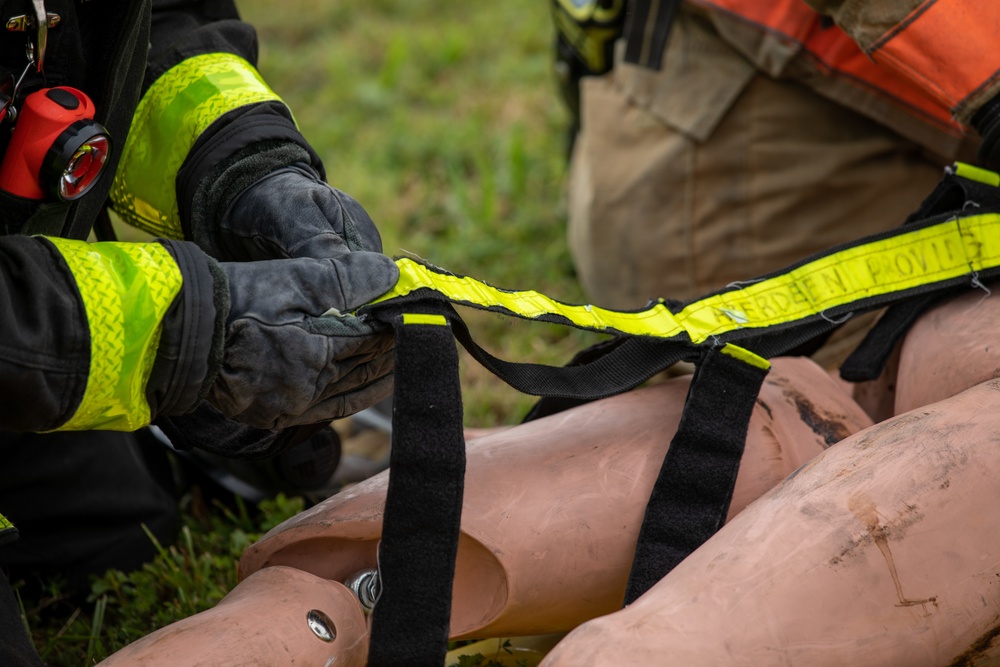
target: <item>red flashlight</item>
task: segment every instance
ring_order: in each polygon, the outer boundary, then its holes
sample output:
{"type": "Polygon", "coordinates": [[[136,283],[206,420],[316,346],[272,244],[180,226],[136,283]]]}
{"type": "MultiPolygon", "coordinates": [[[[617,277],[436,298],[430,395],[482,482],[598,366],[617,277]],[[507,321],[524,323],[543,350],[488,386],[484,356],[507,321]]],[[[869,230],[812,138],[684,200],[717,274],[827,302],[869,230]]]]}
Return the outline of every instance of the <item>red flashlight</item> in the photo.
{"type": "Polygon", "coordinates": [[[105,128],[94,120],[94,103],[81,91],[67,86],[38,90],[27,96],[19,112],[11,140],[0,166],[0,189],[27,199],[38,200],[53,197],[63,201],[70,201],[81,197],[96,183],[110,154],[111,141],[105,128]]]}

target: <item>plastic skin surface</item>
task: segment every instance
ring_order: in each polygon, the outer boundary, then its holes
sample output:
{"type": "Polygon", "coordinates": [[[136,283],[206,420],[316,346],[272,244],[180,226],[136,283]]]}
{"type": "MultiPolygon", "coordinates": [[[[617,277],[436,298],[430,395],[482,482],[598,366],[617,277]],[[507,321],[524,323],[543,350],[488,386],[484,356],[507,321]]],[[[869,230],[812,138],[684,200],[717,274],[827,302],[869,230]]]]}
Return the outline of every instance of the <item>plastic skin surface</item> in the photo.
{"type": "Polygon", "coordinates": [[[131,644],[100,663],[101,667],[258,667],[292,666],[325,667],[366,664],[368,650],[366,618],[356,597],[340,583],[321,579],[302,571],[275,566],[256,573],[242,582],[213,608],[167,626],[131,644]]]}
{"type": "MultiPolygon", "coordinates": [[[[683,376],[649,388],[603,400],[484,437],[469,444],[464,505],[452,609],[453,638],[543,634],[568,630],[586,620],[620,608],[645,505],[681,413],[689,379],[683,376]]],[[[809,360],[776,359],[755,408],[730,510],[731,517],[833,443],[872,424],[869,418],[827,374],[809,360]]],[[[342,580],[361,569],[374,567],[387,477],[383,474],[345,491],[277,527],[249,549],[241,561],[242,576],[276,564],[297,568],[327,579],[342,580]]]]}
{"type": "Polygon", "coordinates": [[[1000,298],[996,295],[989,297],[981,289],[971,289],[967,294],[947,301],[924,314],[909,331],[901,348],[894,413],[898,414],[948,398],[987,380],[1000,376],[1000,347],[996,335],[1000,321],[1000,298]]]}
{"type": "Polygon", "coordinates": [[[548,667],[634,664],[648,664],[668,655],[680,665],[809,665],[813,667],[906,665],[910,667],[982,666],[1000,663],[1000,520],[998,513],[1000,453],[1000,355],[996,339],[1000,300],[977,288],[928,310],[910,329],[898,353],[898,370],[894,382],[896,415],[832,447],[744,511],[630,607],[586,623],[567,636],[542,664],[548,667]]]}
{"type": "Polygon", "coordinates": [[[668,655],[672,664],[746,666],[809,665],[813,667],[988,665],[1000,659],[1000,648],[994,641],[1000,633],[1000,522],[995,508],[1000,504],[1000,441],[996,416],[1000,411],[1000,380],[991,380],[946,400],[893,417],[832,447],[750,506],[628,608],[586,623],[568,635],[542,663],[545,667],[656,664],[668,655]]]}

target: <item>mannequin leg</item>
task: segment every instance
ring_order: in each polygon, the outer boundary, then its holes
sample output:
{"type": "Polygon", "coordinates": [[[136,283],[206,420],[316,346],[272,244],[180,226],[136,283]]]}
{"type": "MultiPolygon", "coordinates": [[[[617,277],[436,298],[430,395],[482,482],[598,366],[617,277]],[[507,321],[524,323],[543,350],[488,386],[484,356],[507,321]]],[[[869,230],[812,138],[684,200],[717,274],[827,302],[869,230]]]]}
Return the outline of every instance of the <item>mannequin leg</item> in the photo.
{"type": "Polygon", "coordinates": [[[996,482],[1000,469],[1000,380],[991,380],[946,400],[897,416],[846,439],[814,459],[740,514],[636,602],[621,611],[583,624],[560,643],[543,664],[547,667],[637,664],[729,665],[879,666],[939,667],[950,664],[986,664],[1000,656],[992,641],[998,634],[1000,609],[1000,486],[996,482]]]}
{"type": "MultiPolygon", "coordinates": [[[[602,400],[493,434],[469,444],[464,503],[452,608],[452,638],[539,634],[568,630],[588,619],[620,609],[644,510],[664,455],[679,420],[690,377],[602,400]]],[[[775,360],[753,415],[730,510],[730,517],[836,441],[872,424],[863,411],[818,365],[805,358],[775,360]]],[[[249,549],[240,562],[243,576],[274,564],[292,567],[341,582],[359,569],[374,568],[387,477],[383,474],[346,490],[276,528],[249,549]]]]}

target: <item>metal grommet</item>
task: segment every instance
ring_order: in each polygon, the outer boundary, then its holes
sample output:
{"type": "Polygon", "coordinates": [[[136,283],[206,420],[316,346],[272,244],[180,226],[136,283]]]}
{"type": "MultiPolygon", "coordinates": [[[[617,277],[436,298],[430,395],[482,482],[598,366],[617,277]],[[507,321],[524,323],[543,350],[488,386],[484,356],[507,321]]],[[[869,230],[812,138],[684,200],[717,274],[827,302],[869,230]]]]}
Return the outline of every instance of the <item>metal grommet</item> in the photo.
{"type": "Polygon", "coordinates": [[[327,642],[333,642],[336,638],[336,626],[329,617],[324,612],[314,609],[308,612],[307,617],[307,623],[311,631],[320,639],[327,642]]]}
{"type": "Polygon", "coordinates": [[[381,592],[378,572],[375,568],[357,572],[346,580],[345,584],[357,597],[365,613],[370,615],[381,592]]]}

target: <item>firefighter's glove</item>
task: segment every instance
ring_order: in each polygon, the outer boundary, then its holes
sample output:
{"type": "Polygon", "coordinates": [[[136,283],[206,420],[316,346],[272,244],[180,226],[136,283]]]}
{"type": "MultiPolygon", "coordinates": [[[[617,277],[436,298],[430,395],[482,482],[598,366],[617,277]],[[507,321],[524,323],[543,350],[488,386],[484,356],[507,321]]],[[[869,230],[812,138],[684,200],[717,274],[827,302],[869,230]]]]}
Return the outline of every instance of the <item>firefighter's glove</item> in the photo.
{"type": "Polygon", "coordinates": [[[376,252],[354,252],[322,260],[306,258],[257,262],[218,264],[228,285],[229,306],[225,324],[222,360],[206,400],[225,416],[261,429],[277,429],[332,420],[353,414],[381,400],[391,392],[393,338],[391,331],[379,329],[347,312],[387,292],[398,280],[398,271],[391,259],[376,252]]]}
{"type": "Polygon", "coordinates": [[[980,133],[981,141],[978,151],[978,160],[981,166],[996,171],[1000,170],[1000,97],[994,97],[980,108],[972,119],[972,123],[976,130],[980,133]]]}
{"type": "Polygon", "coordinates": [[[355,251],[381,252],[381,240],[373,221],[356,200],[322,181],[313,169],[304,163],[298,163],[273,171],[243,190],[231,203],[215,226],[212,242],[216,247],[207,249],[213,256],[228,261],[242,261],[298,257],[331,258],[355,251]]]}

